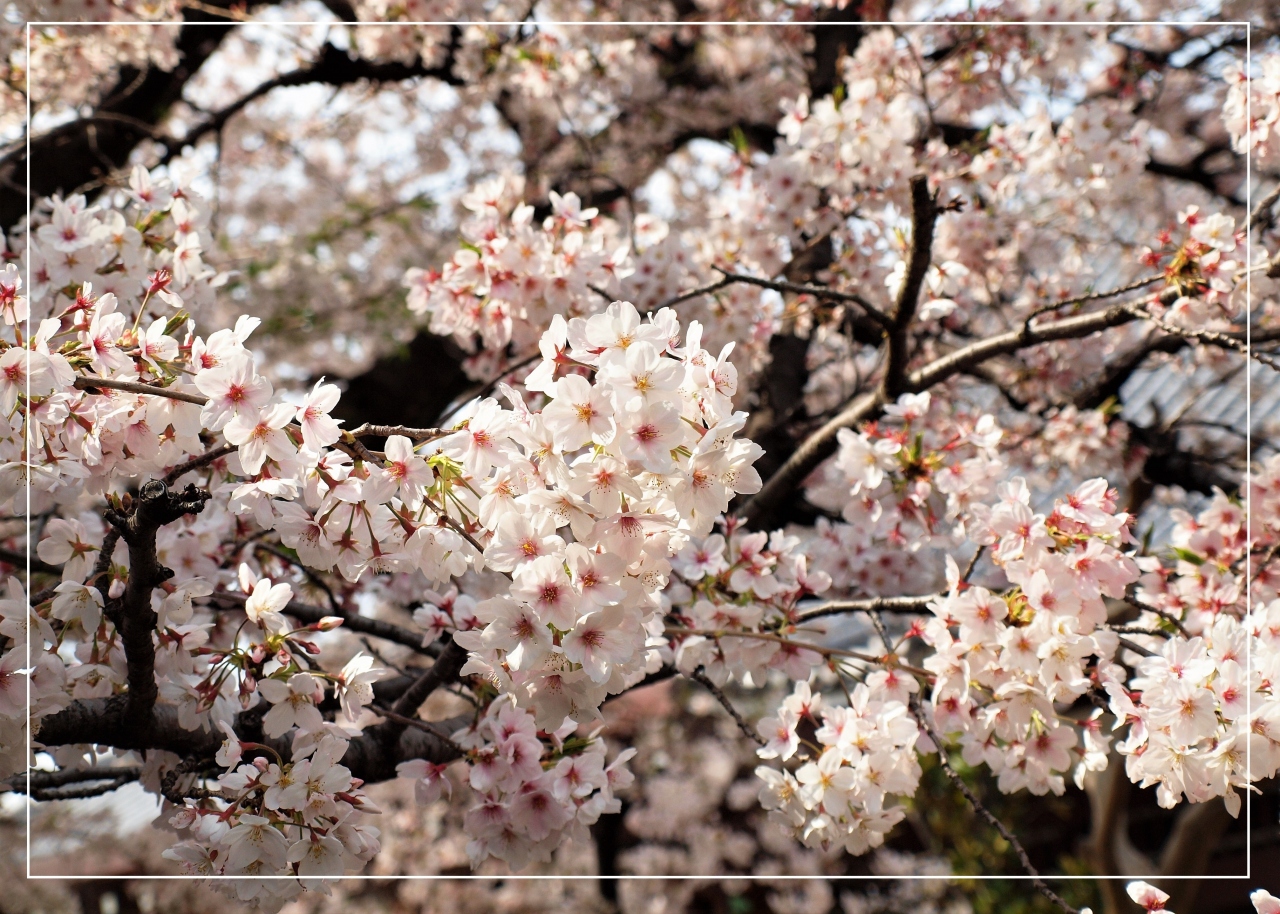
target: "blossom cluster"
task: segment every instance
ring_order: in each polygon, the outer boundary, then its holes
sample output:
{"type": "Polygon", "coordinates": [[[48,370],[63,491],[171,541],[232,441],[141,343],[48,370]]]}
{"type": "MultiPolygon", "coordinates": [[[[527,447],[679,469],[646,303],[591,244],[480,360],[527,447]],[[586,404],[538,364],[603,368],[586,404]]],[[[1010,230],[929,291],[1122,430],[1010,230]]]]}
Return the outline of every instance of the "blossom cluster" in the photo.
{"type": "Polygon", "coordinates": [[[805,846],[825,849],[836,846],[858,856],[883,844],[886,835],[905,815],[905,807],[888,800],[914,795],[921,774],[916,745],[920,730],[906,703],[918,686],[908,675],[882,669],[856,685],[846,706],[826,703],[802,681],[782,704],[778,717],[760,721],[759,730],[769,741],[757,753],[763,758],[790,759],[802,742],[795,730],[803,719],[813,728],[813,741],[805,740],[808,759],[794,773],[762,765],[755,770],[763,782],[759,800],[772,819],[795,835],[805,846]]]}
{"type": "MultiPolygon", "coordinates": [[[[611,763],[605,764],[605,743],[595,735],[584,737],[572,735],[577,725],[570,721],[552,733],[542,732],[531,713],[518,707],[510,696],[495,700],[471,725],[452,736],[466,752],[467,780],[476,801],[466,814],[467,852],[475,866],[491,856],[505,861],[514,870],[524,869],[531,861],[545,861],[564,841],[572,839],[587,843],[586,829],[603,814],[617,812],[621,805],[613,792],[627,788],[633,778],[624,766],[635,750],[623,750],[611,763]]],[[[420,759],[398,764],[397,776],[414,782],[417,802],[425,804],[450,795],[453,786],[445,774],[446,767],[420,759]]]]}
{"type": "Polygon", "coordinates": [[[257,744],[241,742],[224,724],[228,737],[216,760],[228,770],[217,779],[216,798],[188,801],[168,818],[171,827],[191,836],[163,853],[165,857],[179,863],[191,875],[236,877],[213,883],[241,902],[249,902],[264,911],[275,911],[304,888],[315,888],[323,879],[359,871],[379,851],[378,829],[364,822],[365,816],[381,812],[360,790],[360,782],[339,762],[349,743],[334,733],[326,733],[284,764],[261,755],[239,765],[243,751],[263,748],[257,744]],[[296,876],[297,880],[252,878],[264,876],[296,876]]]}
{"type": "Polygon", "coordinates": [[[1275,571],[1269,567],[1277,534],[1275,492],[1280,485],[1280,461],[1272,456],[1252,478],[1254,527],[1251,536],[1244,506],[1219,493],[1195,517],[1177,508],[1169,557],[1139,558],[1143,573],[1136,592],[1140,624],[1157,634],[1135,638],[1149,653],[1137,661],[1135,677],[1106,684],[1117,726],[1129,723],[1128,737],[1115,746],[1124,757],[1129,778],[1143,786],[1155,786],[1161,806],[1172,807],[1183,799],[1200,803],[1221,796],[1234,816],[1242,804],[1238,789],[1252,789],[1249,783],[1271,777],[1280,767],[1280,727],[1273,687],[1280,613],[1275,571]]]}
{"type": "Polygon", "coordinates": [[[473,655],[465,671],[482,674],[535,713],[539,727],[555,731],[567,715],[583,723],[594,718],[604,697],[640,679],[659,658],[647,648],[652,636],[661,633],[663,605],[658,595],[672,573],[669,558],[689,537],[707,534],[734,494],[756,492],[761,482],[751,466],[761,449],[735,437],[746,417],[731,410],[736,377],[726,349],[716,358],[699,346],[699,325],[692,323],[683,342],[674,312],[666,308],[642,322],[631,303],[614,303],[602,314],[567,321],[557,318],[540,342],[542,361],[527,377],[524,386],[545,396],[546,406],[534,413],[512,394],[517,410],[500,410],[493,401],[483,401],[464,428],[439,441],[440,452],[457,461],[468,475],[470,493],[458,497],[479,523],[486,567],[512,576],[510,590],[474,606],[480,627],[454,636],[473,655]]]}
{"type": "Polygon", "coordinates": [[[552,213],[539,224],[534,221],[534,207],[518,200],[523,181],[500,177],[480,184],[464,197],[463,203],[473,215],[461,225],[463,244],[441,270],[410,269],[404,277],[411,312],[428,315],[431,332],[450,336],[471,352],[478,340],[488,357],[474,356],[466,365],[475,378],[493,374],[493,358],[511,345],[520,353],[531,351],[554,314],[568,319],[601,311],[601,296],[619,292],[619,281],[632,272],[628,247],[617,239],[614,222],[599,219],[596,208],[583,208],[577,194],[552,195],[552,213]]]}

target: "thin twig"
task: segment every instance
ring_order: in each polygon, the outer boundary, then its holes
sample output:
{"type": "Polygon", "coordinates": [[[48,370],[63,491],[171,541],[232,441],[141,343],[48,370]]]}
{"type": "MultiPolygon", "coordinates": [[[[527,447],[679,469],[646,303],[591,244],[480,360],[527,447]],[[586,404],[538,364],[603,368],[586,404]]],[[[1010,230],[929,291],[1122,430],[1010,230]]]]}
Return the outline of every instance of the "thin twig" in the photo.
{"type": "Polygon", "coordinates": [[[1092,292],[1055,302],[1046,303],[1035,308],[1026,317],[1024,321],[1028,322],[1036,317],[1066,307],[1110,298],[1140,289],[1166,277],[1161,274],[1145,277],[1122,286],[1101,292],[1092,292]]]}
{"type": "Polygon", "coordinates": [[[967,583],[970,579],[977,565],[987,548],[985,544],[979,546],[970,560],[966,568],[961,577],[961,580],[967,583]]]}
{"type": "Polygon", "coordinates": [[[193,394],[138,382],[122,381],[91,376],[78,376],[74,382],[75,389],[91,391],[107,389],[145,395],[157,396],[203,406],[208,402],[208,398],[198,394],[193,394]]]}
{"type": "MultiPolygon", "coordinates": [[[[305,623],[312,624],[320,622],[323,618],[336,616],[341,619],[344,628],[412,648],[419,653],[430,655],[436,652],[422,646],[423,634],[383,621],[340,610],[335,611],[291,600],[280,612],[305,623]]],[[[202,599],[222,604],[220,608],[243,609],[246,599],[244,594],[218,591],[208,595],[202,599]]]]}
{"type": "Polygon", "coordinates": [[[1164,611],[1152,606],[1141,602],[1133,595],[1126,593],[1121,598],[1126,604],[1141,610],[1154,614],[1174,626],[1184,638],[1191,638],[1190,634],[1179,619],[1164,611]]]}
{"type": "Polygon", "coordinates": [[[914,718],[936,747],[940,765],[948,777],[977,813],[991,825],[1014,850],[1037,890],[1066,914],[1079,914],[1079,912],[1053,891],[1041,877],[1020,841],[999,819],[986,808],[951,765],[944,749],[942,739],[921,709],[916,694],[909,695],[909,708],[914,718]]]}
{"type": "Polygon", "coordinates": [[[724,638],[741,638],[766,641],[811,651],[823,656],[847,657],[865,662],[890,666],[927,678],[932,681],[934,674],[926,670],[902,663],[895,654],[880,656],[792,640],[775,634],[761,632],[691,629],[667,625],[663,632],[670,636],[698,636],[707,637],[717,641],[724,638]]]}
{"type": "Polygon", "coordinates": [[[1127,649],[1144,657],[1148,657],[1155,656],[1155,652],[1136,644],[1128,639],[1122,637],[1118,639],[1118,643],[1127,649]]]}
{"type": "Polygon", "coordinates": [[[465,755],[467,751],[460,745],[430,722],[420,720],[402,715],[393,710],[377,704],[369,705],[374,712],[397,724],[418,729],[437,737],[461,755],[465,755]]]}
{"type": "Polygon", "coordinates": [[[741,731],[759,746],[764,747],[768,743],[741,715],[723,692],[705,673],[703,667],[699,666],[692,673],[690,677],[701,684],[711,693],[734,720],[741,731]]]}
{"type": "Polygon", "coordinates": [[[542,358],[540,350],[507,367],[498,374],[489,379],[475,394],[468,396],[443,415],[439,421],[442,426],[446,425],[448,420],[458,413],[468,402],[488,396],[504,378],[517,371],[532,364],[542,358]]]}
{"type": "Polygon", "coordinates": [[[856,304],[877,322],[886,327],[890,324],[890,319],[886,314],[858,294],[839,291],[824,287],[795,283],[787,281],[777,281],[745,274],[734,273],[713,265],[713,269],[722,274],[728,281],[748,284],[777,291],[784,291],[816,297],[822,299],[856,304]]]}
{"type": "Polygon", "coordinates": [[[1280,552],[1280,541],[1278,541],[1268,549],[1259,562],[1253,575],[1250,584],[1255,583],[1264,572],[1267,566],[1280,552]]]}
{"type": "Polygon", "coordinates": [[[1126,307],[1134,316],[1150,321],[1166,333],[1184,338],[1198,343],[1215,345],[1234,350],[1280,372],[1280,361],[1266,354],[1252,349],[1247,342],[1234,336],[1219,331],[1207,330],[1198,330],[1180,327],[1165,320],[1138,305],[1130,305],[1126,307]]]}
{"type": "Polygon", "coordinates": [[[723,279],[682,293],[658,305],[653,310],[659,310],[666,307],[672,307],[685,301],[704,295],[712,293],[728,286],[735,280],[727,274],[723,279]]]}

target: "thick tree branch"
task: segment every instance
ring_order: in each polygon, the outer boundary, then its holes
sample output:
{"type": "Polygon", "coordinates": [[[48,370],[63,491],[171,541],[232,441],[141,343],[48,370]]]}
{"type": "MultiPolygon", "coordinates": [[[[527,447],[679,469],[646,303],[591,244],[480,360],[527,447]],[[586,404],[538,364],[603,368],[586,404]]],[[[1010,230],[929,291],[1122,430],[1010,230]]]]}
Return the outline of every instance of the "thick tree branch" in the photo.
{"type": "Polygon", "coordinates": [[[173,572],[159,563],[156,547],[156,536],[160,528],[188,514],[199,514],[210,497],[209,493],[189,485],[180,493],[172,492],[163,481],[151,480],[141,486],[131,512],[127,515],[110,508],[103,516],[126,542],[129,549],[130,568],[124,594],[120,600],[107,602],[106,613],[120,633],[127,661],[128,705],[126,720],[132,726],[142,725],[149,717],[158,695],[154,668],[155,650],[153,638],[158,618],[150,603],[153,589],[173,576],[173,572]]]}
{"type": "Polygon", "coordinates": [[[908,614],[918,614],[926,611],[929,603],[944,596],[943,594],[936,593],[927,595],[913,596],[879,597],[863,599],[829,601],[802,612],[798,621],[803,622],[822,617],[855,612],[884,612],[908,614]]]}
{"type": "Polygon", "coordinates": [[[331,44],[324,45],[318,58],[308,66],[288,72],[262,83],[234,102],[211,115],[180,138],[162,140],[168,151],[162,161],[168,161],[185,146],[193,145],[206,135],[220,131],[229,120],[253,102],[280,88],[301,86],[316,83],[340,87],[366,80],[376,82],[400,82],[420,78],[434,78],[455,86],[463,85],[464,81],[453,75],[454,50],[461,30],[457,26],[444,63],[437,67],[427,68],[419,60],[408,64],[397,62],[380,63],[354,57],[331,44]]]}
{"type": "Polygon", "coordinates": [[[912,244],[907,260],[904,280],[895,301],[889,330],[882,389],[885,400],[890,403],[905,391],[906,370],[909,358],[909,329],[916,312],[923,284],[930,264],[934,230],[939,210],[929,189],[927,176],[920,174],[911,177],[910,188],[912,215],[912,244]]]}
{"type": "Polygon", "coordinates": [[[68,193],[104,176],[112,169],[123,167],[138,142],[153,135],[173,104],[181,98],[186,85],[218,48],[224,38],[235,26],[234,17],[219,10],[232,7],[232,0],[207,0],[200,10],[185,8],[182,14],[184,22],[175,44],[179,64],[170,72],[153,66],[144,71],[121,66],[114,87],[105,93],[90,117],[70,122],[31,140],[31,184],[26,187],[27,151],[24,144],[0,159],[0,228],[11,228],[27,213],[28,190],[33,200],[59,192],[68,193]]]}
{"type": "Polygon", "coordinates": [[[1059,320],[1035,324],[1029,321],[1017,329],[993,336],[961,348],[937,359],[909,375],[906,389],[913,391],[923,391],[961,371],[966,370],[996,356],[1012,353],[1024,348],[1052,341],[1085,337],[1097,332],[1124,324],[1138,318],[1122,305],[1115,305],[1104,310],[1059,320]]]}
{"type": "MultiPolygon", "coordinates": [[[[186,730],[179,723],[177,706],[157,703],[148,719],[136,725],[127,721],[127,695],[117,695],[109,698],[76,700],[66,709],[36,721],[38,730],[32,737],[37,744],[51,748],[64,745],[100,745],[129,750],[163,749],[185,757],[213,758],[225,738],[221,731],[186,730]]],[[[356,776],[367,782],[383,781],[395,777],[395,765],[408,759],[425,758],[438,764],[457,759],[457,750],[439,736],[416,728],[406,728],[396,740],[384,741],[369,733],[353,739],[341,761],[356,776]]],[[[288,761],[292,756],[292,739],[290,735],[272,739],[260,734],[260,717],[255,710],[240,715],[234,730],[240,738],[268,745],[288,761]]],[[[465,723],[463,719],[440,722],[437,727],[446,732],[465,723]]]]}
{"type": "Polygon", "coordinates": [[[448,642],[432,667],[423,673],[396,701],[392,708],[397,715],[410,716],[416,714],[421,705],[435,690],[456,680],[468,657],[468,652],[450,638],[448,642]]]}
{"type": "Polygon", "coordinates": [[[835,451],[838,432],[842,429],[852,427],[875,416],[884,404],[882,393],[878,392],[861,395],[803,441],[777,471],[765,482],[760,491],[737,510],[736,514],[754,529],[767,524],[768,520],[780,504],[818,465],[835,451]]]}
{"type": "MultiPolygon", "coordinates": [[[[113,785],[108,789],[115,789],[123,784],[139,778],[142,770],[138,765],[108,768],[66,769],[55,771],[30,771],[30,786],[33,799],[41,800],[74,798],[62,793],[56,793],[58,789],[99,782],[106,782],[113,785]]],[[[22,792],[28,789],[28,772],[22,772],[11,776],[0,783],[0,790],[12,792],[22,792]]]]}
{"type": "MultiPolygon", "coordinates": [[[[1017,329],[981,340],[942,356],[906,376],[904,391],[915,392],[927,390],[957,374],[969,372],[989,359],[1047,342],[1080,338],[1136,320],[1140,317],[1122,303],[1103,310],[1053,321],[1037,322],[1029,320],[1017,329]]],[[[754,527],[766,522],[781,503],[818,465],[835,451],[838,432],[876,417],[887,401],[884,389],[859,396],[805,440],[787,460],[764,484],[758,494],[738,508],[737,515],[754,527]]]]}

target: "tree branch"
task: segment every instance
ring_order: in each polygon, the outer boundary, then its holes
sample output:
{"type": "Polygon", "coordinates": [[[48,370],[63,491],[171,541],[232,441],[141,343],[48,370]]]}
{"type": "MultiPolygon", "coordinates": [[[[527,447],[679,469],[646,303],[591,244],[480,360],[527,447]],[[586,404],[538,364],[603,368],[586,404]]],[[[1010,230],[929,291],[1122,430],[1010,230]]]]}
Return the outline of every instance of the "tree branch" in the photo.
{"type": "Polygon", "coordinates": [[[139,382],[132,382],[88,376],[77,376],[74,382],[74,388],[92,393],[98,393],[102,390],[118,390],[143,395],[158,396],[202,406],[208,402],[208,398],[202,395],[179,391],[139,382]]]}
{"type": "Polygon", "coordinates": [[[33,555],[29,555],[0,547],[0,562],[21,570],[25,571],[28,561],[30,565],[30,571],[35,572],[53,574],[61,574],[61,566],[47,563],[33,555]]]}
{"type": "Polygon", "coordinates": [[[237,445],[225,444],[212,448],[204,453],[175,466],[166,473],[163,481],[168,485],[172,485],[185,474],[209,465],[237,450],[237,445]]]}
{"type": "Polygon", "coordinates": [[[432,440],[449,433],[445,430],[434,428],[414,428],[401,425],[380,425],[364,423],[348,433],[351,437],[357,439],[365,437],[388,437],[397,435],[420,441],[432,440]]]}
{"type": "Polygon", "coordinates": [[[891,323],[889,316],[856,293],[833,290],[825,287],[779,280],[773,280],[727,271],[713,264],[714,269],[725,277],[726,282],[712,285],[686,293],[668,304],[709,291],[731,282],[748,284],[776,291],[783,291],[812,296],[821,299],[856,304],[881,325],[887,328],[891,323]]]}
{"type": "MultiPolygon", "coordinates": [[[[76,700],[67,708],[34,722],[37,728],[32,738],[37,744],[51,748],[64,745],[92,744],[137,751],[154,749],[171,752],[186,757],[212,758],[224,741],[221,731],[186,730],[180,725],[177,706],[157,703],[148,718],[140,723],[130,723],[127,717],[127,695],[117,695],[109,698],[76,700]]],[[[377,734],[367,733],[352,740],[341,761],[355,776],[367,782],[385,781],[395,777],[395,765],[402,761],[422,757],[440,765],[458,758],[457,750],[438,735],[415,728],[406,728],[396,740],[381,740],[377,734]]],[[[260,715],[251,710],[239,716],[234,730],[242,738],[268,745],[286,760],[292,758],[292,737],[288,735],[271,740],[260,733],[260,715]]],[[[465,719],[440,722],[437,727],[444,730],[465,724],[465,719]]]]}
{"type": "Polygon", "coordinates": [[[107,603],[106,613],[120,633],[127,661],[128,705],[126,721],[136,727],[149,718],[158,695],[154,669],[155,651],[153,638],[158,618],[150,603],[153,588],[173,577],[173,572],[159,563],[156,547],[156,536],[160,528],[188,514],[199,514],[210,497],[209,493],[189,485],[180,494],[172,492],[164,482],[152,479],[141,487],[128,516],[109,508],[103,516],[128,544],[130,564],[129,573],[123,598],[107,603]]]}
{"type": "Polygon", "coordinates": [[[262,83],[237,100],[196,125],[181,138],[162,140],[168,151],[161,163],[169,161],[185,146],[193,145],[204,136],[221,130],[229,120],[254,101],[279,88],[301,86],[316,83],[339,87],[366,80],[376,82],[400,82],[417,78],[431,77],[455,86],[465,85],[464,81],[453,75],[454,52],[460,32],[456,26],[445,62],[439,67],[427,68],[418,59],[411,64],[396,62],[381,63],[354,57],[331,44],[324,45],[318,58],[309,66],[288,72],[262,83]]]}
{"type": "MultiPolygon", "coordinates": [[[[38,800],[69,799],[96,795],[116,789],[124,784],[138,779],[143,771],[139,765],[109,768],[67,769],[55,771],[30,771],[31,798],[38,800]],[[74,787],[95,782],[106,782],[110,786],[79,789],[60,793],[59,788],[74,787]]],[[[28,785],[28,772],[20,772],[0,782],[0,790],[11,792],[26,792],[28,785]]]]}
{"type": "Polygon", "coordinates": [[[919,174],[910,178],[910,189],[912,213],[912,246],[908,256],[904,280],[895,302],[889,333],[882,387],[885,400],[890,403],[905,391],[905,378],[909,355],[909,329],[916,312],[922,287],[931,261],[931,252],[935,225],[939,210],[933,195],[929,192],[927,175],[919,174]]]}
{"type": "Polygon", "coordinates": [[[860,396],[803,441],[781,466],[765,483],[757,494],[743,504],[735,513],[754,529],[766,524],[778,506],[818,465],[835,451],[839,429],[852,427],[877,415],[884,403],[882,393],[878,391],[860,396]]]}
{"type": "Polygon", "coordinates": [[[410,716],[415,715],[422,704],[437,688],[457,680],[459,672],[466,662],[469,653],[451,638],[432,667],[425,672],[397,699],[392,709],[397,715],[410,716]]]}
{"type": "Polygon", "coordinates": [[[943,594],[936,593],[916,596],[877,597],[873,598],[825,602],[801,614],[797,620],[803,622],[822,617],[853,612],[885,612],[909,614],[917,614],[925,611],[929,602],[941,598],[943,594]]]}
{"type": "Polygon", "coordinates": [[[693,679],[705,687],[716,699],[733,719],[742,733],[760,747],[767,745],[767,741],[743,718],[724,693],[705,673],[700,665],[691,675],[693,679]]]}

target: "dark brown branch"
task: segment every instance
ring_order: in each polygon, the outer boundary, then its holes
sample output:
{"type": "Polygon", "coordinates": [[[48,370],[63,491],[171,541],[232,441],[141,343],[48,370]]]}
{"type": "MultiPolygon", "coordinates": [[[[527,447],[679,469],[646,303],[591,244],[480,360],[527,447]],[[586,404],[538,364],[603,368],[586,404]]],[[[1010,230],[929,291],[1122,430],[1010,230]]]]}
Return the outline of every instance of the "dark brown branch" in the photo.
{"type": "Polygon", "coordinates": [[[542,358],[540,351],[536,349],[533,353],[504,368],[472,392],[465,392],[459,395],[446,409],[441,415],[438,420],[441,425],[445,425],[447,421],[459,412],[465,405],[473,400],[483,398],[492,393],[503,379],[520,370],[538,361],[542,358]]]}
{"type": "Polygon", "coordinates": [[[860,396],[803,441],[785,462],[764,484],[759,492],[739,508],[736,514],[750,526],[757,527],[765,523],[779,505],[818,465],[835,451],[839,429],[852,427],[875,416],[883,406],[883,397],[879,391],[860,396]]]}
{"type": "Polygon", "coordinates": [[[382,82],[398,82],[427,77],[434,78],[455,86],[463,85],[464,81],[452,75],[453,61],[457,38],[456,33],[445,62],[439,67],[430,68],[423,66],[420,60],[409,64],[394,62],[381,63],[354,57],[331,44],[325,44],[316,60],[309,66],[288,72],[260,84],[248,93],[195,126],[183,138],[164,141],[169,151],[161,162],[167,162],[185,146],[193,145],[206,135],[220,131],[232,118],[250,104],[277,89],[320,83],[337,88],[363,81],[382,82]]]}
{"type": "Polygon", "coordinates": [[[1278,200],[1280,202],[1280,183],[1257,203],[1250,215],[1248,225],[1253,228],[1269,229],[1273,225],[1274,218],[1272,210],[1278,200]]]}
{"type": "Polygon", "coordinates": [[[164,477],[164,483],[172,485],[185,474],[209,465],[237,450],[237,445],[225,444],[214,447],[202,454],[172,468],[164,477]]]}
{"type": "Polygon", "coordinates": [[[922,288],[931,261],[934,230],[939,210],[933,195],[929,192],[927,175],[917,174],[910,179],[912,219],[912,244],[907,260],[904,280],[895,301],[889,333],[882,389],[886,401],[896,400],[905,390],[906,371],[909,358],[909,329],[917,309],[922,288]]]}
{"type": "MultiPolygon", "coordinates": [[[[60,788],[99,782],[107,782],[112,785],[106,789],[95,789],[99,792],[107,792],[140,777],[142,769],[138,765],[124,767],[77,769],[66,769],[55,771],[30,771],[30,785],[32,798],[40,800],[74,798],[65,794],[48,794],[60,788]]],[[[20,772],[0,782],[0,790],[11,792],[25,792],[28,786],[28,772],[20,772]]]]}
{"type": "Polygon", "coordinates": [[[1235,206],[1244,206],[1246,201],[1240,198],[1237,193],[1223,189],[1223,179],[1240,181],[1243,177],[1243,168],[1229,168],[1222,171],[1208,171],[1207,164],[1210,160],[1219,155],[1234,155],[1226,143],[1207,146],[1187,163],[1179,164],[1149,159],[1145,166],[1145,171],[1151,174],[1178,179],[1201,186],[1235,206]]]}
{"type": "Polygon", "coordinates": [[[29,161],[25,142],[0,159],[0,228],[13,227],[26,212],[29,193],[32,200],[58,192],[69,192],[105,178],[112,171],[125,166],[139,141],[155,134],[155,128],[167,115],[171,105],[180,100],[186,85],[218,48],[223,38],[235,27],[233,15],[219,11],[231,6],[231,0],[207,0],[200,10],[188,8],[182,11],[183,24],[175,44],[177,65],[168,72],[155,65],[142,70],[123,65],[119,70],[113,87],[109,83],[90,119],[77,119],[31,140],[29,161]],[[30,187],[25,184],[30,160],[30,187]]]}
{"type": "Polygon", "coordinates": [[[440,730],[436,724],[418,719],[402,715],[390,709],[377,704],[370,705],[370,709],[394,723],[403,727],[411,727],[432,735],[443,741],[460,755],[464,754],[465,750],[448,735],[440,730]]]}
{"type": "Polygon", "coordinates": [[[733,719],[744,735],[761,747],[767,746],[767,741],[743,718],[724,693],[705,673],[700,665],[691,675],[691,678],[701,684],[710,692],[733,719]]]}
{"type": "Polygon", "coordinates": [[[204,396],[138,382],[123,381],[87,376],[80,376],[75,379],[74,386],[78,389],[94,393],[107,389],[163,397],[203,406],[209,399],[204,396]]]}
{"type": "Polygon", "coordinates": [[[1131,304],[1125,307],[1134,316],[1150,321],[1167,334],[1184,338],[1201,345],[1214,345],[1239,352],[1275,370],[1280,371],[1280,363],[1273,357],[1253,349],[1242,339],[1224,332],[1179,327],[1156,315],[1136,304],[1131,304]]]}
{"type": "Polygon", "coordinates": [[[914,391],[925,390],[957,373],[997,356],[1011,353],[1020,349],[1052,341],[1085,337],[1096,332],[1124,324],[1137,318],[1122,305],[1115,305],[1105,310],[1038,324],[1028,323],[1020,328],[982,340],[943,356],[914,372],[908,378],[908,389],[914,391]]]}
{"type": "Polygon", "coordinates": [[[111,560],[120,537],[120,532],[112,527],[108,527],[105,537],[89,581],[100,593],[105,603],[109,599],[109,574],[111,560]]]}
{"type": "MultiPolygon", "coordinates": [[[[1116,304],[1104,310],[1052,321],[1038,323],[1028,322],[1017,329],[981,340],[940,357],[907,375],[905,391],[916,392],[926,390],[960,373],[967,373],[989,359],[1047,342],[1080,338],[1136,320],[1139,316],[1131,312],[1126,304],[1116,304]]],[[[758,494],[738,508],[737,515],[753,527],[767,520],[774,510],[818,465],[835,451],[838,432],[876,417],[886,402],[883,390],[861,395],[808,437],[787,460],[764,484],[758,494]]]]}
{"type": "MultiPolygon", "coordinates": [[[[839,291],[823,287],[780,280],[773,280],[742,274],[729,272],[713,265],[714,268],[724,276],[726,281],[747,284],[778,291],[783,291],[806,295],[825,300],[856,304],[881,325],[887,327],[891,322],[888,316],[861,296],[855,293],[839,291]]],[[[705,289],[695,290],[687,295],[700,294],[711,287],[705,289]]]]}
{"type": "Polygon", "coordinates": [[[1043,314],[1059,310],[1063,308],[1119,296],[1123,294],[1141,289],[1163,279],[1163,274],[1157,274],[1139,279],[1122,286],[1099,292],[1091,292],[1054,302],[1046,303],[1032,310],[1026,319],[1030,320],[1043,314]]]}
{"type": "MultiPolygon", "coordinates": [[[[49,748],[65,745],[94,744],[129,750],[164,750],[186,757],[213,758],[224,738],[221,731],[187,730],[180,725],[177,706],[157,703],[148,719],[136,724],[127,720],[127,695],[118,695],[108,698],[76,700],[67,708],[37,721],[38,731],[32,736],[36,743],[49,748]]],[[[341,761],[356,776],[367,782],[385,781],[395,777],[395,765],[408,759],[423,758],[439,764],[459,758],[456,749],[436,735],[414,728],[406,728],[396,740],[384,740],[371,733],[352,739],[341,761]]],[[[260,716],[255,709],[240,715],[235,727],[238,737],[269,746],[287,760],[292,757],[292,737],[288,734],[275,740],[260,734],[260,716]]],[[[464,718],[437,723],[438,728],[446,731],[466,723],[464,718]]]]}
{"type": "Polygon", "coordinates": [[[120,632],[127,662],[128,704],[127,722],[136,727],[148,719],[158,696],[154,667],[155,653],[153,638],[158,618],[150,603],[153,588],[174,576],[172,571],[159,563],[156,547],[156,536],[160,528],[188,514],[199,514],[210,497],[209,493],[189,485],[180,493],[172,492],[163,481],[152,480],[142,485],[128,515],[109,509],[103,516],[128,544],[130,561],[129,575],[122,599],[107,603],[107,614],[120,632]]]}
{"type": "Polygon", "coordinates": [[[410,716],[416,713],[424,701],[438,688],[457,680],[460,671],[466,662],[469,653],[450,638],[434,665],[420,676],[396,701],[392,708],[397,715],[410,716]]]}
{"type": "Polygon", "coordinates": [[[726,287],[732,281],[732,277],[726,275],[724,279],[681,293],[661,303],[651,310],[656,311],[666,307],[672,307],[685,301],[712,293],[726,287]]]}
{"type": "Polygon", "coordinates": [[[86,786],[77,787],[37,789],[33,786],[30,796],[33,800],[44,802],[90,798],[100,796],[114,791],[127,784],[139,780],[140,774],[123,772],[110,780],[98,781],[86,786]]]}
{"type": "Polygon", "coordinates": [[[52,565],[40,559],[33,554],[29,556],[27,554],[0,547],[0,562],[24,571],[30,562],[30,571],[51,574],[61,574],[61,566],[52,565]]]}

